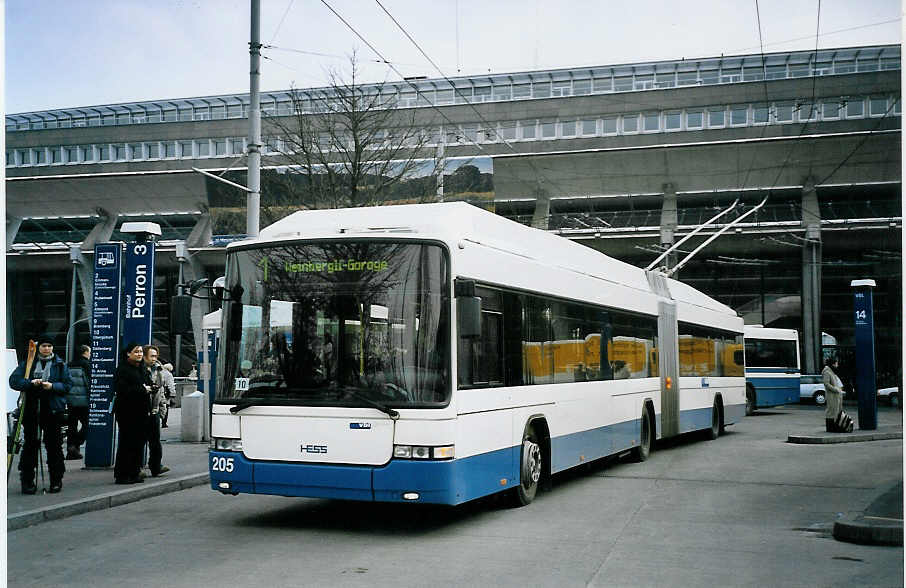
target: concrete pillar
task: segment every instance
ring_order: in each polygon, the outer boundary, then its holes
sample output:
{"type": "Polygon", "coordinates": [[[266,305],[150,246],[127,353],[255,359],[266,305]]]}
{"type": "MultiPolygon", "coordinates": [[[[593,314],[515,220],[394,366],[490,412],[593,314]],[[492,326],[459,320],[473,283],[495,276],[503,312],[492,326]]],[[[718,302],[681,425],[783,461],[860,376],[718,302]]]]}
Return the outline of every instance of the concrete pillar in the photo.
{"type": "Polygon", "coordinates": [[[541,188],[540,181],[535,193],[535,201],[536,203],[532,221],[532,227],[546,230],[549,228],[550,212],[550,196],[544,188],[541,188]]]}
{"type": "Polygon", "coordinates": [[[802,330],[802,369],[804,373],[821,373],[821,277],[822,247],[820,225],[820,212],[814,178],[809,177],[805,180],[801,197],[801,224],[805,229],[805,238],[802,249],[802,277],[801,300],[802,330]]]}
{"type": "MultiPolygon", "coordinates": [[[[674,184],[670,183],[666,183],[662,185],[663,193],[663,200],[660,223],[660,241],[662,248],[666,249],[672,246],[675,242],[675,234],[678,222],[677,201],[676,190],[674,184]]],[[[677,262],[677,256],[676,252],[671,252],[663,261],[662,265],[669,269],[675,266],[677,262]]],[[[673,278],[678,278],[678,275],[674,275],[673,278]]]]}

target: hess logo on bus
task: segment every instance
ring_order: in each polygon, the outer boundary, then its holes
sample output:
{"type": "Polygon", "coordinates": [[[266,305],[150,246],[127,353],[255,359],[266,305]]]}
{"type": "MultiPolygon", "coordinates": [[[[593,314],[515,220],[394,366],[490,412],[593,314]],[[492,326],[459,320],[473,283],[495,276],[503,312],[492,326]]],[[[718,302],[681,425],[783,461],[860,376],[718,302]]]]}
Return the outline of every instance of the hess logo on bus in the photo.
{"type": "Polygon", "coordinates": [[[300,450],[302,453],[315,454],[325,454],[328,452],[327,445],[306,444],[303,442],[300,446],[300,450]]]}

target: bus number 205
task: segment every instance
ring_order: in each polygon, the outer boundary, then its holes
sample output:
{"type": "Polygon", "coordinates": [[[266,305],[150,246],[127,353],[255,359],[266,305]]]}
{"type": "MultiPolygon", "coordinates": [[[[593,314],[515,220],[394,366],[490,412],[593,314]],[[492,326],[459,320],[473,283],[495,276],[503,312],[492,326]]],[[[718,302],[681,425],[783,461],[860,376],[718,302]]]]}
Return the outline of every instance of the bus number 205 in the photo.
{"type": "Polygon", "coordinates": [[[227,472],[233,472],[234,468],[234,458],[231,457],[229,458],[218,456],[212,456],[212,471],[227,472]]]}

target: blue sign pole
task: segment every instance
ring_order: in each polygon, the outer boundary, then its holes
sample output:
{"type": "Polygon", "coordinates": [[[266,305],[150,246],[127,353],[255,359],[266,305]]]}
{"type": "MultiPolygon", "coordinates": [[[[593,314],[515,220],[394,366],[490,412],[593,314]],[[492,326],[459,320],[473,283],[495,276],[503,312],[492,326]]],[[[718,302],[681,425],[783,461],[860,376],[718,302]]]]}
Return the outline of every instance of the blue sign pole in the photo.
{"type": "MultiPolygon", "coordinates": [[[[154,241],[141,240],[127,244],[124,265],[124,283],[123,345],[135,344],[147,345],[152,343],[153,296],[155,249],[154,241]]],[[[148,447],[145,443],[142,455],[142,465],[147,464],[148,447]]]]}
{"type": "Polygon", "coordinates": [[[124,266],[124,298],[123,331],[122,339],[124,344],[132,342],[142,345],[151,344],[155,246],[154,241],[132,242],[127,245],[124,266]]]}
{"type": "Polygon", "coordinates": [[[112,409],[114,392],[113,381],[119,357],[119,332],[121,277],[121,243],[107,243],[94,246],[94,276],[91,333],[92,345],[91,364],[92,370],[89,395],[89,414],[86,441],[85,464],[87,468],[106,468],[113,464],[114,423],[112,409]]]}
{"type": "Polygon", "coordinates": [[[856,380],[855,384],[858,400],[858,408],[859,430],[877,430],[877,395],[875,373],[875,361],[872,288],[876,285],[874,280],[868,279],[851,281],[851,286],[854,290],[856,380]]]}

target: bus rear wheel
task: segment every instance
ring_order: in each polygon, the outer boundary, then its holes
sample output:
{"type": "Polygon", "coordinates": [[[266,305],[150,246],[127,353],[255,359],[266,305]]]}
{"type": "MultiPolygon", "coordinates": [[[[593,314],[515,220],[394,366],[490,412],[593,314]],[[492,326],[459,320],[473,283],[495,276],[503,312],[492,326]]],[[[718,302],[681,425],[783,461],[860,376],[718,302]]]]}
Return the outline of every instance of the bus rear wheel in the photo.
{"type": "Polygon", "coordinates": [[[641,421],[641,433],[639,445],[632,450],[632,457],[637,462],[642,462],[648,459],[651,450],[653,433],[653,428],[651,425],[651,418],[648,409],[643,407],[641,421]]]}
{"type": "Polygon", "coordinates": [[[514,499],[516,506],[524,506],[530,504],[535,498],[543,469],[543,455],[537,434],[533,429],[529,429],[524,436],[521,450],[520,467],[520,484],[515,488],[514,499]]]}
{"type": "Polygon", "coordinates": [[[711,424],[710,428],[706,430],[707,439],[713,440],[717,439],[721,431],[721,423],[720,404],[716,398],[712,407],[711,424]]]}

